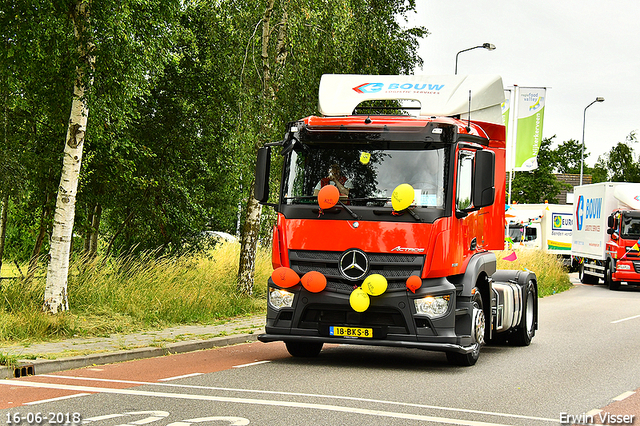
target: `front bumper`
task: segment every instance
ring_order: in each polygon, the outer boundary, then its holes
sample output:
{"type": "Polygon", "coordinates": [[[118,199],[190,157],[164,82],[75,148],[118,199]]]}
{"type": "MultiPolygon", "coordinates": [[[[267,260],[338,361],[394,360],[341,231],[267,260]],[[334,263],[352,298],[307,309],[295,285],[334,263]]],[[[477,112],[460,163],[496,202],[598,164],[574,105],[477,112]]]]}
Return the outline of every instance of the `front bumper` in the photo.
{"type": "MultiPolygon", "coordinates": [[[[469,353],[474,350],[474,342],[471,336],[473,310],[470,298],[460,296],[457,288],[445,279],[437,279],[428,281],[414,294],[406,290],[387,291],[380,296],[371,297],[370,306],[365,312],[360,313],[351,309],[348,292],[330,291],[325,290],[319,293],[311,293],[299,285],[286,290],[294,293],[294,301],[290,308],[276,309],[268,303],[266,333],[257,337],[262,342],[284,341],[289,342],[316,342],[342,344],[414,348],[435,351],[469,353]],[[414,300],[428,296],[441,296],[450,295],[449,308],[444,315],[434,318],[416,312],[414,300]],[[332,336],[329,331],[330,327],[343,327],[368,328],[373,330],[373,338],[332,336]]],[[[270,287],[279,288],[270,280],[270,287]]]]}
{"type": "Polygon", "coordinates": [[[475,345],[465,346],[449,343],[436,343],[412,341],[360,339],[350,338],[330,338],[314,336],[303,336],[287,334],[288,335],[268,334],[263,334],[258,336],[258,340],[264,343],[278,341],[305,342],[319,342],[333,344],[344,344],[370,346],[398,347],[420,349],[432,351],[467,353],[471,353],[475,349],[475,345]]]}

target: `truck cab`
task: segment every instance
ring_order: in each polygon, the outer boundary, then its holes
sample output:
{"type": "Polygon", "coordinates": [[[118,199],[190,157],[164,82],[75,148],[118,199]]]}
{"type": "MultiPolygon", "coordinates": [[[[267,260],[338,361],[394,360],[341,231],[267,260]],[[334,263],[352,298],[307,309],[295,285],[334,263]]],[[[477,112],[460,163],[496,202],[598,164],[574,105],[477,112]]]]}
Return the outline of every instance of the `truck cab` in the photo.
{"type": "Polygon", "coordinates": [[[607,234],[611,236],[606,245],[606,249],[609,267],[606,271],[605,282],[613,290],[619,289],[622,282],[629,284],[640,285],[640,211],[634,210],[615,210],[608,218],[608,225],[607,234]]]}
{"type": "Polygon", "coordinates": [[[293,356],[318,356],[324,343],[410,347],[447,352],[448,361],[461,365],[474,365],[485,342],[502,334],[514,343],[528,345],[537,328],[537,287],[535,274],[527,271],[496,271],[496,256],[490,251],[503,249],[505,181],[505,132],[499,107],[504,98],[501,78],[494,76],[384,76],[324,75],[320,86],[319,105],[322,116],[312,116],[287,124],[284,139],[259,149],[255,196],[262,203],[271,205],[277,212],[277,222],[273,230],[273,275],[269,280],[266,333],[258,337],[262,342],[284,341],[293,356]],[[276,203],[268,203],[271,150],[278,147],[283,162],[276,203]],[[319,190],[333,183],[340,191],[328,206],[319,190]],[[407,115],[400,104],[407,99],[421,103],[417,115],[407,115]],[[360,105],[369,101],[384,101],[386,106],[369,109],[360,105]],[[338,165],[341,176],[327,176],[338,165]],[[380,292],[366,289],[373,281],[380,292]],[[353,302],[363,291],[367,298],[353,302]],[[392,115],[379,113],[390,107],[392,115]]]}

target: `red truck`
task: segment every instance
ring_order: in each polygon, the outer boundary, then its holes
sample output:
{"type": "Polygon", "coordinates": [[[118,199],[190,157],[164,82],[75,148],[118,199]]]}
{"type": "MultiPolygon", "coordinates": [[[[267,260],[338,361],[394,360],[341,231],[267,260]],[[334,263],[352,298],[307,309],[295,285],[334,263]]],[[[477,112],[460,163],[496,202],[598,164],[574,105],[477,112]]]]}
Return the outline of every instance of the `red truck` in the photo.
{"type": "Polygon", "coordinates": [[[324,343],[405,347],[445,352],[449,362],[459,365],[474,365],[485,342],[496,339],[516,345],[529,345],[538,327],[537,279],[534,272],[496,269],[496,255],[491,251],[504,249],[505,200],[505,127],[502,120],[503,85],[500,76],[396,76],[331,74],[322,76],[319,93],[320,116],[311,116],[288,124],[282,141],[266,144],[258,153],[254,198],[275,208],[278,220],[273,230],[273,273],[268,283],[266,334],[258,336],[262,342],[283,341],[292,356],[314,357],[320,353],[324,343]],[[283,163],[277,202],[268,203],[271,150],[278,147],[283,163]],[[420,104],[408,115],[407,99],[420,104]]]}
{"type": "Polygon", "coordinates": [[[640,286],[640,184],[621,182],[603,182],[579,186],[574,189],[575,209],[572,234],[572,252],[573,262],[577,267],[581,282],[589,284],[597,284],[600,277],[611,290],[618,290],[623,286],[640,286]]]}

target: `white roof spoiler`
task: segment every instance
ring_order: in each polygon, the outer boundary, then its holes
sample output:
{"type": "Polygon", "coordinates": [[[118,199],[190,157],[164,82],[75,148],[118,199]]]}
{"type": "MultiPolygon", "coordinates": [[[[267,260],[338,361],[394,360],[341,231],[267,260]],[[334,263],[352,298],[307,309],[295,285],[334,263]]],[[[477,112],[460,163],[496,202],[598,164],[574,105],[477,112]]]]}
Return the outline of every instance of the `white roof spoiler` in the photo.
{"type": "Polygon", "coordinates": [[[448,75],[436,76],[414,75],[364,75],[342,74],[324,74],[321,79],[319,90],[319,112],[325,116],[342,116],[351,115],[356,107],[364,101],[375,100],[414,100],[421,103],[420,116],[459,116],[463,119],[467,119],[470,108],[472,120],[503,124],[501,105],[504,100],[504,90],[501,77],[496,75],[448,75]],[[471,91],[471,105],[469,105],[469,91],[471,91]]]}
{"type": "Polygon", "coordinates": [[[625,205],[630,209],[635,210],[640,210],[640,185],[632,183],[628,184],[616,185],[614,189],[614,197],[619,201],[625,205]]]}

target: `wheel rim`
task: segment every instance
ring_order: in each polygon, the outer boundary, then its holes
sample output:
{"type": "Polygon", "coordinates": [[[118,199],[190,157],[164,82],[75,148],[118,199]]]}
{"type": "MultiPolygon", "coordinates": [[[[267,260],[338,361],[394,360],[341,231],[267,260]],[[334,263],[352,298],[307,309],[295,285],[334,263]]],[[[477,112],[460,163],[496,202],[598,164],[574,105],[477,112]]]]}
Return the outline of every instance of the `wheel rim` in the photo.
{"type": "Polygon", "coordinates": [[[533,333],[534,323],[534,302],[533,298],[535,297],[534,292],[530,291],[528,293],[526,309],[526,326],[527,332],[530,337],[533,333]]]}
{"type": "Polygon", "coordinates": [[[485,343],[484,341],[485,329],[486,325],[485,316],[483,310],[476,305],[474,305],[474,324],[475,340],[478,345],[478,348],[485,343]]]}

